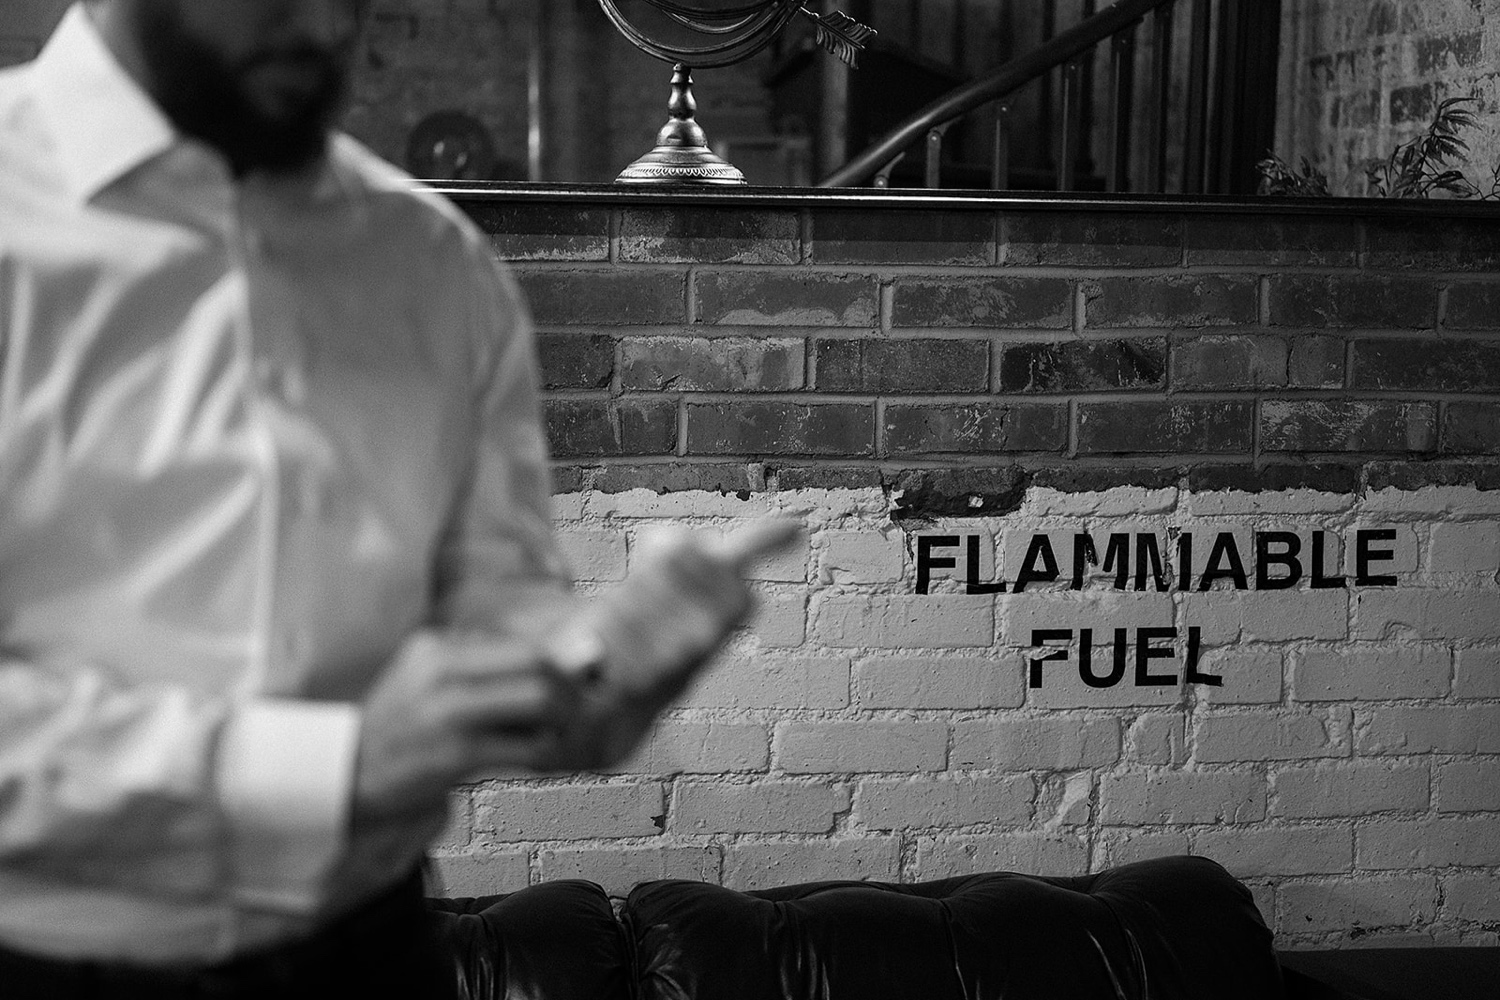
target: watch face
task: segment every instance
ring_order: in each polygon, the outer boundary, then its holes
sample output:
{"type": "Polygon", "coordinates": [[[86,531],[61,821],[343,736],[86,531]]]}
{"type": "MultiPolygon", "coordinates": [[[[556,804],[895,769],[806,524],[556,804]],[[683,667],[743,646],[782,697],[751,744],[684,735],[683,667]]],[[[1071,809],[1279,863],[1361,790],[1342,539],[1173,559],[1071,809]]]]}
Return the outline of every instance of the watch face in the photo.
{"type": "Polygon", "coordinates": [[[413,176],[422,179],[459,180],[496,180],[497,158],[493,142],[487,129],[478,119],[464,112],[450,109],[435,112],[422,119],[411,131],[407,142],[406,167],[413,176]]]}

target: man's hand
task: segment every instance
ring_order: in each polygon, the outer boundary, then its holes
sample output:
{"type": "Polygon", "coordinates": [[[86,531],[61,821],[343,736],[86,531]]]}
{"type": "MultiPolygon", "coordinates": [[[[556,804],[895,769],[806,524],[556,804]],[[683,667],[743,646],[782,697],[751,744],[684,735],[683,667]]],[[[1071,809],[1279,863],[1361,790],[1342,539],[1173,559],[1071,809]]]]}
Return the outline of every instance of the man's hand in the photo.
{"type": "Polygon", "coordinates": [[[355,826],[405,814],[442,809],[446,793],[454,785],[488,772],[511,770],[545,770],[560,765],[560,732],[578,715],[577,685],[561,676],[535,649],[525,643],[421,631],[410,636],[366,699],[358,757],[354,800],[355,826]]]}

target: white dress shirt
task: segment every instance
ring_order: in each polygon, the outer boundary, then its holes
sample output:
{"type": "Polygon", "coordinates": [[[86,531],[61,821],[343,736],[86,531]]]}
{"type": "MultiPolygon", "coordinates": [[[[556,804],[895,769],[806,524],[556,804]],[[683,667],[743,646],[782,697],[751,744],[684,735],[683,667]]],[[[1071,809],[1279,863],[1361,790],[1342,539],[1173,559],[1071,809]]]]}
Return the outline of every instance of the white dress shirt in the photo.
{"type": "Polygon", "coordinates": [[[325,160],[302,175],[235,180],[216,151],[180,135],[112,58],[82,8],[75,5],[35,62],[0,73],[0,944],[37,953],[159,961],[216,959],[287,938],[403,875],[443,817],[427,816],[350,845],[347,829],[362,697],[407,634],[423,624],[506,632],[563,588],[547,515],[548,484],[529,322],[509,280],[492,261],[483,237],[455,210],[344,136],[333,137],[325,160]]]}

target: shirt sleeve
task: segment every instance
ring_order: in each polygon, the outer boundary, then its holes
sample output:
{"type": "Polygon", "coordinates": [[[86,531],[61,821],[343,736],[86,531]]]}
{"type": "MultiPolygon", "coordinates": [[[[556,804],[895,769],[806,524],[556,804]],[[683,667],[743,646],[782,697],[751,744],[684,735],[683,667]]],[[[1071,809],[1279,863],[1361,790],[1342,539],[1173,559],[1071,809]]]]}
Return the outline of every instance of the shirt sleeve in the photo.
{"type": "Polygon", "coordinates": [[[512,277],[483,251],[477,251],[478,286],[471,320],[474,337],[473,444],[468,470],[458,495],[452,519],[438,552],[435,614],[439,624],[459,629],[510,635],[540,635],[570,607],[568,574],[553,535],[550,514],[551,484],[534,337],[529,314],[512,277]]]}

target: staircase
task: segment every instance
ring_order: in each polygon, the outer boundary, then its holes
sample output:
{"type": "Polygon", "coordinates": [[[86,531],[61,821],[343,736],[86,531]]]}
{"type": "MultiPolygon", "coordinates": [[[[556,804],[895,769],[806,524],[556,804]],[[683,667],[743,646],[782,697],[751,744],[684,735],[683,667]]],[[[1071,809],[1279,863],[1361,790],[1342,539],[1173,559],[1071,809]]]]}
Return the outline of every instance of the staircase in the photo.
{"type": "Polygon", "coordinates": [[[981,6],[959,0],[844,0],[834,5],[881,32],[854,72],[833,60],[815,58],[808,39],[785,38],[768,82],[778,132],[808,142],[820,186],[943,187],[1030,190],[1235,194],[1253,194],[1259,180],[1254,165],[1273,144],[1281,0],[1122,0],[1101,9],[1096,0],[996,0],[981,6]]]}

